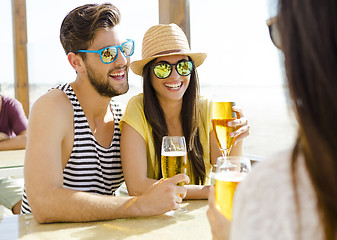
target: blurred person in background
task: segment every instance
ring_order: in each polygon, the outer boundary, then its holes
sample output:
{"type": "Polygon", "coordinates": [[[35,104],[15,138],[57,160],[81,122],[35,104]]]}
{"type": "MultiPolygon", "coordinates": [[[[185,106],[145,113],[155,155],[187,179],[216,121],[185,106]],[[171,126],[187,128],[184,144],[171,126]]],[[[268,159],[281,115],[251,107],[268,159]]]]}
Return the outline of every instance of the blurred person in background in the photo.
{"type": "Polygon", "coordinates": [[[24,111],[21,103],[17,99],[4,96],[0,95],[0,151],[5,150],[11,150],[24,149],[26,145],[27,130],[28,121],[24,111]]]}
{"type": "Polygon", "coordinates": [[[251,239],[294,239],[337,240],[337,232],[337,115],[337,2],[333,0],[279,0],[277,17],[272,19],[268,23],[273,43],[284,52],[287,81],[292,105],[299,123],[298,136],[294,148],[256,166],[243,182],[239,186],[235,195],[232,225],[216,208],[214,197],[214,189],[210,190],[208,216],[212,231],[213,239],[236,239],[240,240],[251,239]]]}
{"type": "MultiPolygon", "coordinates": [[[[26,145],[27,130],[28,121],[24,111],[21,103],[17,99],[0,95],[0,155],[1,151],[10,150],[15,150],[24,149],[26,145]]],[[[23,187],[23,179],[8,177],[4,178],[0,178],[0,204],[11,210],[14,214],[18,214],[20,212],[23,187]]]]}

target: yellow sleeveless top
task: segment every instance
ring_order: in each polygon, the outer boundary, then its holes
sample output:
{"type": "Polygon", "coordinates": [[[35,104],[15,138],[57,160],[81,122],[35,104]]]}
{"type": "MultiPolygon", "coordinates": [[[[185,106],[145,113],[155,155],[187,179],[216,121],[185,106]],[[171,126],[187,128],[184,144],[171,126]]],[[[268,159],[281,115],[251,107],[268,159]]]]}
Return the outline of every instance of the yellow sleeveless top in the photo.
{"type": "MultiPolygon", "coordinates": [[[[144,112],[143,105],[143,93],[135,96],[130,99],[126,108],[125,113],[120,122],[120,128],[122,132],[124,122],[132,127],[142,136],[146,143],[147,161],[147,177],[150,178],[159,180],[160,171],[158,163],[155,157],[155,149],[152,134],[152,128],[150,124],[146,119],[144,112]]],[[[212,130],[210,115],[210,102],[205,98],[200,98],[200,103],[201,117],[198,128],[200,141],[203,147],[204,155],[204,161],[206,173],[205,184],[210,184],[210,175],[212,167],[210,160],[210,148],[209,135],[212,130]]],[[[187,174],[190,178],[192,183],[194,178],[192,169],[190,165],[187,170],[187,174]]]]}

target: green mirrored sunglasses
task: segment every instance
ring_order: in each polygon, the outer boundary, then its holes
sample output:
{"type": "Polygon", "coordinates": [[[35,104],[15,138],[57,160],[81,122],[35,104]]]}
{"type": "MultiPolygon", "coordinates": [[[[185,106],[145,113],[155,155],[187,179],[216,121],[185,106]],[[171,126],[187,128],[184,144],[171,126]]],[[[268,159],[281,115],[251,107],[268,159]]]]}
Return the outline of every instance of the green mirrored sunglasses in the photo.
{"type": "Polygon", "coordinates": [[[195,62],[184,59],[182,59],[175,64],[171,64],[165,61],[162,61],[157,63],[152,67],[153,69],[153,71],[156,77],[160,79],[164,79],[170,76],[172,72],[173,66],[175,66],[175,68],[179,75],[183,76],[187,76],[190,75],[194,67],[194,63],[195,62]]]}

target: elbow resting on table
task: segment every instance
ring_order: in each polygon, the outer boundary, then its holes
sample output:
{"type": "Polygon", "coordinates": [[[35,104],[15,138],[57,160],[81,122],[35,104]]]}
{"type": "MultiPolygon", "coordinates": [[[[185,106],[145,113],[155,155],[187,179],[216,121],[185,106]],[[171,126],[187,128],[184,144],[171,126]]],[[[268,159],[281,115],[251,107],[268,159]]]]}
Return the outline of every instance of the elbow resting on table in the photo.
{"type": "Polygon", "coordinates": [[[35,219],[38,223],[48,223],[53,222],[52,217],[53,209],[51,209],[44,205],[47,205],[45,204],[39,204],[35,203],[37,204],[30,204],[30,206],[32,210],[33,215],[35,219]]]}
{"type": "Polygon", "coordinates": [[[61,201],[56,200],[57,192],[52,194],[46,194],[48,193],[40,194],[28,195],[28,190],[27,192],[27,196],[31,210],[35,219],[38,223],[46,223],[55,222],[55,217],[59,214],[54,214],[59,212],[59,205],[61,201]]]}
{"type": "Polygon", "coordinates": [[[39,223],[42,224],[47,223],[51,223],[52,221],[47,219],[49,219],[49,218],[45,216],[37,214],[34,212],[34,218],[38,224],[39,223]]]}

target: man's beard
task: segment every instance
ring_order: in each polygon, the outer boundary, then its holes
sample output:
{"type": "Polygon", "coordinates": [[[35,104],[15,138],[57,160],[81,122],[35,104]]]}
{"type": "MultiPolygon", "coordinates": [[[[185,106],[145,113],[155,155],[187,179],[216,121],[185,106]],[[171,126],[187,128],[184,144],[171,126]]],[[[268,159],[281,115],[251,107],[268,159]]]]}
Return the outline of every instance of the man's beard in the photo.
{"type": "MultiPolygon", "coordinates": [[[[120,85],[122,89],[116,89],[111,83],[110,85],[109,77],[110,73],[117,70],[118,69],[112,69],[108,74],[105,81],[99,81],[104,78],[99,76],[98,76],[94,70],[88,65],[86,66],[87,70],[87,75],[89,80],[92,85],[101,96],[112,98],[113,97],[121,95],[127,92],[129,88],[128,81],[125,82],[125,85],[120,85]]],[[[128,74],[126,70],[125,72],[126,76],[125,75],[127,81],[128,78],[128,74]]]]}

